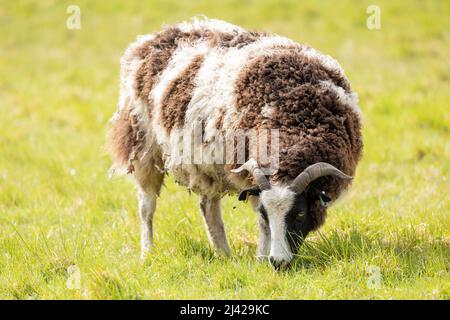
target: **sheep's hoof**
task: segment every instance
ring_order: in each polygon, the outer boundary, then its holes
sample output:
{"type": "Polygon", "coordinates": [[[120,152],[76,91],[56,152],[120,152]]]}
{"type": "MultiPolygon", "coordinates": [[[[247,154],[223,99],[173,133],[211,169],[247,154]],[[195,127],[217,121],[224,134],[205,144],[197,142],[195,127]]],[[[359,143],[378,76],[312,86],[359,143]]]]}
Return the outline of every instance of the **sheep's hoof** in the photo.
{"type": "Polygon", "coordinates": [[[150,252],[150,248],[143,248],[142,250],[141,248],[140,259],[143,263],[144,262],[148,256],[150,252]]]}

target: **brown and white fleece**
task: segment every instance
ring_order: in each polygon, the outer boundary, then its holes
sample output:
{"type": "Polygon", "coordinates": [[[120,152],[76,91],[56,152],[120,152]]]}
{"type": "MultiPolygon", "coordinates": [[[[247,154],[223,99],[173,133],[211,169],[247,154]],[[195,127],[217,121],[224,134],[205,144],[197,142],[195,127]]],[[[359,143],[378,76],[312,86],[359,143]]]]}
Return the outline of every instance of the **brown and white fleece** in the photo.
{"type": "MultiPolygon", "coordinates": [[[[140,37],[128,47],[121,61],[121,75],[119,109],[111,121],[109,140],[115,162],[115,168],[122,168],[130,173],[150,175],[168,171],[173,174],[178,182],[201,194],[216,196],[247,186],[251,183],[251,177],[237,177],[229,171],[239,165],[181,165],[171,162],[171,152],[174,142],[170,135],[174,128],[185,128],[196,122],[203,121],[203,148],[207,148],[209,143],[218,132],[225,132],[241,129],[280,129],[280,148],[279,169],[270,177],[272,184],[289,183],[308,166],[320,161],[327,162],[349,175],[353,175],[362,152],[361,117],[356,95],[352,91],[341,67],[335,60],[311,48],[280,36],[264,33],[250,32],[236,26],[217,20],[195,20],[191,23],[183,23],[166,27],[160,32],[140,37]]],[[[335,200],[348,185],[348,181],[330,177],[322,177],[312,183],[335,200]]],[[[324,222],[326,210],[317,203],[311,212],[316,229],[324,222]]],[[[162,179],[158,177],[156,184],[161,183],[162,179]]]]}

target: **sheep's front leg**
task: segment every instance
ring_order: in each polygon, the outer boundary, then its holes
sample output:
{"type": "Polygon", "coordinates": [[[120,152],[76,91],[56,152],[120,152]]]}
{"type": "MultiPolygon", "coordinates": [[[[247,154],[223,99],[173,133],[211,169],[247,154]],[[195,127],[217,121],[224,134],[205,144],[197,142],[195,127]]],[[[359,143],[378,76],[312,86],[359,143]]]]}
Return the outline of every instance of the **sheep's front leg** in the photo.
{"type": "Polygon", "coordinates": [[[213,247],[222,251],[228,254],[232,252],[231,251],[227,239],[224,226],[222,219],[221,213],[220,200],[219,198],[210,198],[206,196],[201,196],[200,206],[206,225],[209,240],[213,247]]]}
{"type": "Polygon", "coordinates": [[[264,259],[268,257],[270,252],[270,230],[269,226],[267,222],[264,218],[260,216],[258,220],[259,224],[259,237],[257,251],[257,257],[260,259],[264,259]]]}
{"type": "Polygon", "coordinates": [[[250,202],[254,211],[258,214],[259,233],[259,237],[257,249],[257,259],[264,259],[268,257],[270,252],[270,243],[271,239],[270,234],[270,228],[268,222],[261,214],[257,209],[258,203],[258,197],[252,196],[250,198],[250,202]]]}
{"type": "Polygon", "coordinates": [[[141,223],[141,259],[145,258],[150,249],[153,244],[153,230],[152,226],[153,216],[156,208],[156,204],[157,194],[147,193],[140,188],[138,192],[138,197],[139,215],[141,223]]]}

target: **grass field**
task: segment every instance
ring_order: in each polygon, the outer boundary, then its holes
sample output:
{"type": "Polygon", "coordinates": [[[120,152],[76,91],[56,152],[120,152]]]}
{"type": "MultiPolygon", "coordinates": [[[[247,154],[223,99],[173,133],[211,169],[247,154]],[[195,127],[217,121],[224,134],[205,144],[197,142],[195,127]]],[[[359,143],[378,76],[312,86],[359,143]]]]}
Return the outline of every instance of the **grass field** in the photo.
{"type": "Polygon", "coordinates": [[[0,1],[0,299],[165,299],[257,298],[268,299],[353,298],[384,299],[449,299],[450,293],[450,89],[450,1],[216,1],[212,2],[74,1],[0,1]],[[236,196],[224,200],[224,218],[233,251],[233,257],[217,257],[209,247],[198,205],[198,199],[168,179],[155,216],[156,247],[144,263],[139,260],[139,227],[135,189],[131,181],[121,178],[108,179],[109,157],[104,147],[106,123],[117,107],[119,58],[127,44],[139,34],[154,32],[161,24],[185,20],[197,14],[218,18],[252,29],[265,29],[308,44],[338,59],[359,96],[364,116],[364,135],[365,151],[352,188],[343,200],[330,209],[326,226],[309,237],[290,272],[274,272],[270,266],[255,259],[257,236],[256,216],[246,204],[238,203],[236,196]],[[81,30],[66,29],[67,7],[76,3],[81,9],[81,30]],[[368,30],[366,7],[376,3],[381,9],[381,30],[368,30]]]}

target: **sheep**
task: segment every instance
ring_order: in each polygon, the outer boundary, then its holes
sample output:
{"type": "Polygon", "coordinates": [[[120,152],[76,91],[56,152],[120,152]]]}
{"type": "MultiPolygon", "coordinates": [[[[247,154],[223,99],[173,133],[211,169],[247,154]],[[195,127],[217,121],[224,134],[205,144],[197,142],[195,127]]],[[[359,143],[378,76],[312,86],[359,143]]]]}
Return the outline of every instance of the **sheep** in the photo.
{"type": "Polygon", "coordinates": [[[361,117],[357,94],[353,92],[343,70],[336,60],[313,49],[284,37],[263,32],[253,32],[219,20],[193,19],[192,21],[166,26],[161,31],[140,37],[128,47],[121,59],[119,107],[110,122],[108,140],[114,162],[111,170],[131,175],[137,185],[139,214],[141,222],[141,255],[144,259],[153,244],[152,222],[158,196],[166,173],[172,174],[177,182],[200,195],[200,205],[210,242],[216,250],[231,253],[222,218],[220,202],[223,195],[239,193],[238,200],[249,200],[257,214],[260,233],[257,251],[257,257],[267,258],[274,267],[279,268],[289,264],[305,237],[324,223],[328,205],[332,203],[348,188],[362,154],[361,117]],[[216,141],[220,135],[246,135],[251,131],[259,133],[265,131],[276,141],[276,155],[258,159],[258,143],[246,143],[239,158],[235,149],[229,161],[211,161],[211,152],[201,161],[191,161],[190,148],[194,156],[214,148],[213,156],[222,155],[221,144],[216,141]],[[196,146],[190,139],[190,130],[201,132],[201,138],[196,146]],[[180,161],[179,151],[188,155],[180,161]]]}

